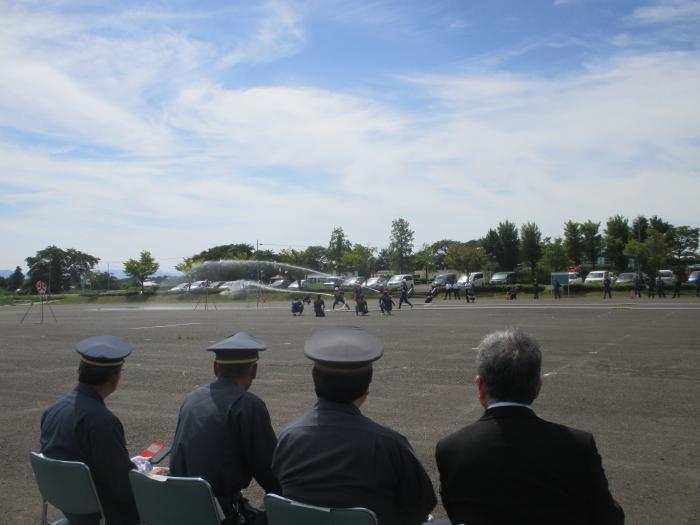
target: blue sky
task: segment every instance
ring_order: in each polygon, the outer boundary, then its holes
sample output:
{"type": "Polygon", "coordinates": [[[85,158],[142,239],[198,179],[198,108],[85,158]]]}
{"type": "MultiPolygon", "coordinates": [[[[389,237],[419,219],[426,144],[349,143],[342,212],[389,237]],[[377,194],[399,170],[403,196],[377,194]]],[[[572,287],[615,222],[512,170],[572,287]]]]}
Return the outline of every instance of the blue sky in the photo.
{"type": "Polygon", "coordinates": [[[0,268],[13,268],[48,244],[87,251],[113,266],[148,249],[166,270],[185,257],[217,244],[261,241],[274,249],[328,243],[332,227],[342,226],[351,241],[381,248],[387,245],[392,219],[405,217],[416,232],[416,246],[444,238],[467,240],[480,237],[500,221],[536,222],[547,236],[561,236],[565,220],[604,221],[611,215],[659,215],[675,224],[699,225],[696,207],[700,159],[700,0],[366,1],[168,2],[0,1],[0,223],[0,268]]]}

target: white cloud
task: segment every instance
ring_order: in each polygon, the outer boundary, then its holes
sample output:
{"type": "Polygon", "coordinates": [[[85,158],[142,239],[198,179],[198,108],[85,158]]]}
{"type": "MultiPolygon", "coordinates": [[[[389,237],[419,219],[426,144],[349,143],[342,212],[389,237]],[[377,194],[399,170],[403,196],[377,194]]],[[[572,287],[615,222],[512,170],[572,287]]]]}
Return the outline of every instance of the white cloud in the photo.
{"type": "Polygon", "coordinates": [[[700,19],[700,2],[697,0],[662,0],[653,5],[636,8],[631,17],[638,22],[647,23],[689,22],[695,21],[700,19]]]}
{"type": "MultiPolygon", "coordinates": [[[[47,244],[78,248],[110,261],[123,260],[146,248],[163,260],[185,256],[221,243],[255,241],[292,245],[326,244],[332,227],[342,225],[352,241],[381,247],[387,244],[391,220],[402,215],[416,230],[416,246],[445,237],[465,240],[481,236],[500,221],[537,222],[546,235],[560,235],[566,219],[603,221],[614,213],[658,215],[676,223],[697,223],[693,191],[700,162],[700,58],[696,52],[626,53],[590,64],[584,71],[554,78],[489,72],[401,77],[396,81],[427,100],[426,107],[394,107],[384,94],[342,92],[307,85],[234,88],[220,80],[225,63],[268,61],[292,52],[304,45],[303,15],[284,4],[273,3],[254,27],[250,41],[240,43],[234,60],[228,47],[172,30],[142,31],[107,38],[90,20],[11,11],[11,30],[0,35],[0,123],[20,134],[38,134],[53,146],[31,145],[10,133],[0,134],[0,184],[5,190],[0,236],[16,240],[0,259],[0,268],[11,268],[47,244]]],[[[129,16],[144,21],[155,14],[131,12],[98,23],[112,27],[129,16]]]]}

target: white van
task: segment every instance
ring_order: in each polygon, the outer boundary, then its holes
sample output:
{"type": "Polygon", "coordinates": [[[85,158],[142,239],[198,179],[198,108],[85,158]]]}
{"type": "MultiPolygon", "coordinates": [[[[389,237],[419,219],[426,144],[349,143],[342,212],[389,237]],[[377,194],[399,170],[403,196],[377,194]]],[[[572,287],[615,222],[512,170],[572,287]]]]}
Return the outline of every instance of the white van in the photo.
{"type": "Polygon", "coordinates": [[[473,288],[484,287],[484,272],[472,272],[467,274],[466,273],[461,275],[457,282],[458,286],[463,289],[467,286],[468,282],[473,288]]]}
{"type": "Polygon", "coordinates": [[[413,275],[409,274],[396,274],[391,277],[388,281],[386,286],[391,290],[400,290],[402,281],[405,280],[408,287],[409,294],[413,293],[414,285],[413,275]]]}

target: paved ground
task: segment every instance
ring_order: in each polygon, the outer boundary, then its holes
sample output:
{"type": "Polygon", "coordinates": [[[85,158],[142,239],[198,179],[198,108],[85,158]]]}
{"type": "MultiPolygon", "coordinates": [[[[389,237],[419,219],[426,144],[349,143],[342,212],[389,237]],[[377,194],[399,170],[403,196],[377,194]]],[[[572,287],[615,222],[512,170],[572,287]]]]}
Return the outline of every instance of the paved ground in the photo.
{"type": "MultiPolygon", "coordinates": [[[[473,389],[474,348],[487,332],[507,326],[520,326],[534,335],[544,346],[545,385],[535,407],[542,417],[594,432],[614,494],[625,509],[630,524],[679,524],[700,522],[700,301],[686,296],[681,301],[645,302],[553,300],[481,301],[473,305],[448,301],[399,311],[385,318],[376,311],[362,319],[349,312],[330,312],[327,318],[292,317],[286,307],[219,306],[217,311],[195,311],[187,304],[153,307],[55,306],[56,323],[47,311],[41,325],[36,305],[21,326],[26,307],[0,307],[0,462],[3,474],[0,480],[0,524],[38,522],[40,506],[28,460],[28,452],[38,448],[39,419],[45,407],[74,386],[78,358],[72,348],[77,340],[96,334],[112,334],[128,338],[136,349],[125,367],[121,387],[106,403],[123,421],[130,448],[134,453],[154,439],[171,440],[179,406],[186,392],[211,379],[212,358],[203,348],[244,328],[267,342],[270,349],[263,356],[253,391],[266,400],[276,429],[306,411],[314,402],[309,363],[302,355],[303,342],[317,325],[356,324],[374,330],[385,342],[385,357],[377,363],[370,396],[362,411],[407,436],[439,488],[433,453],[437,439],[478,418],[481,412],[473,389]]],[[[254,501],[261,497],[257,486],[248,491],[254,501]]],[[[445,516],[440,505],[433,514],[445,516]]]]}

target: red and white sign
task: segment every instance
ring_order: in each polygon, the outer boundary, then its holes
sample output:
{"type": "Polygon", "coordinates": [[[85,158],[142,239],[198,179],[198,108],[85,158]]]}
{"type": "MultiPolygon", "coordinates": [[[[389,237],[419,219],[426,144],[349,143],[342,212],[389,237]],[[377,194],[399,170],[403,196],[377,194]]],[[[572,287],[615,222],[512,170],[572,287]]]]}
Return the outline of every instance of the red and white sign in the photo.
{"type": "Polygon", "coordinates": [[[38,281],[36,284],[36,289],[39,294],[43,295],[47,292],[47,287],[46,283],[42,281],[38,281]]]}

